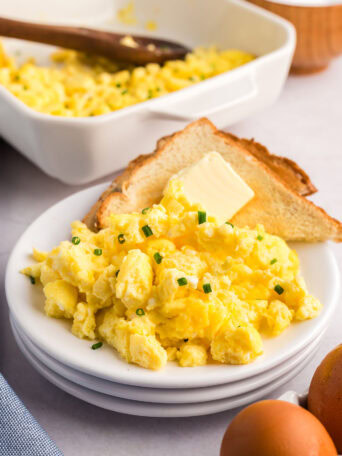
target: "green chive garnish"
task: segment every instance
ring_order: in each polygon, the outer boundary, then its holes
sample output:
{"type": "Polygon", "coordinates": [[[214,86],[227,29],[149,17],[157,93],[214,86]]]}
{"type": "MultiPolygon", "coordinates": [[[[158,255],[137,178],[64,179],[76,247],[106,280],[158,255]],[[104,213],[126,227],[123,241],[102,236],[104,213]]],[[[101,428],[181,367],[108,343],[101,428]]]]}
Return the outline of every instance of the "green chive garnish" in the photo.
{"type": "Polygon", "coordinates": [[[75,236],[73,237],[72,238],[72,242],[74,245],[78,245],[80,242],[81,241],[79,237],[75,236]]]}
{"type": "Polygon", "coordinates": [[[277,262],[277,258],[273,258],[270,262],[271,265],[275,264],[277,262]]]}
{"type": "Polygon", "coordinates": [[[231,223],[227,221],[227,222],[224,223],[232,227],[233,229],[234,227],[235,226],[231,223]]]}
{"type": "Polygon", "coordinates": [[[121,270],[117,270],[115,273],[115,276],[118,277],[118,275],[120,271],[121,270]]]}
{"type": "Polygon", "coordinates": [[[103,344],[102,342],[96,342],[98,343],[94,343],[91,347],[92,350],[95,350],[101,348],[103,344]]]}
{"type": "Polygon", "coordinates": [[[118,241],[121,245],[122,244],[125,242],[125,238],[124,233],[123,235],[122,233],[118,235],[118,241]]]}
{"type": "Polygon", "coordinates": [[[256,239],[259,241],[262,241],[263,240],[263,236],[262,235],[258,235],[256,239]]]}
{"type": "Polygon", "coordinates": [[[121,94],[124,95],[128,93],[128,90],[126,89],[122,91],[121,94]]]}
{"type": "Polygon", "coordinates": [[[31,276],[29,276],[29,278],[32,285],[33,283],[33,286],[36,282],[36,281],[35,277],[31,276]]]}
{"type": "Polygon", "coordinates": [[[161,263],[163,258],[162,255],[161,256],[159,252],[156,252],[153,256],[155,261],[156,261],[157,264],[160,264],[161,263]]]}
{"type": "Polygon", "coordinates": [[[148,225],[146,225],[142,227],[142,230],[146,237],[152,236],[153,235],[153,231],[151,229],[148,225]]]}
{"type": "Polygon", "coordinates": [[[141,210],[143,211],[141,211],[143,215],[144,214],[145,215],[148,211],[150,208],[148,207],[145,208],[141,210]]]}
{"type": "Polygon", "coordinates": [[[202,211],[198,211],[198,224],[202,224],[206,222],[207,216],[206,217],[206,212],[202,211]]]}
{"type": "Polygon", "coordinates": [[[203,291],[207,294],[212,292],[212,289],[210,283],[205,283],[207,284],[203,284],[203,291]]]}
{"type": "Polygon", "coordinates": [[[101,256],[102,254],[102,249],[98,248],[96,249],[94,249],[94,254],[97,256],[101,256]]]}
{"type": "Polygon", "coordinates": [[[116,87],[119,88],[121,87],[121,83],[116,83],[116,87]]]}
{"type": "Polygon", "coordinates": [[[136,311],[136,314],[139,316],[144,316],[145,314],[145,313],[144,309],[140,308],[139,307],[136,311]]]}
{"type": "Polygon", "coordinates": [[[282,287],[278,284],[274,287],[274,291],[280,295],[284,292],[284,288],[282,287]]]}
{"type": "Polygon", "coordinates": [[[188,282],[186,278],[184,277],[177,279],[177,281],[179,285],[179,286],[183,286],[187,285],[188,282]]]}
{"type": "Polygon", "coordinates": [[[189,339],[187,338],[185,339],[183,339],[185,343],[189,341],[189,339]]]}

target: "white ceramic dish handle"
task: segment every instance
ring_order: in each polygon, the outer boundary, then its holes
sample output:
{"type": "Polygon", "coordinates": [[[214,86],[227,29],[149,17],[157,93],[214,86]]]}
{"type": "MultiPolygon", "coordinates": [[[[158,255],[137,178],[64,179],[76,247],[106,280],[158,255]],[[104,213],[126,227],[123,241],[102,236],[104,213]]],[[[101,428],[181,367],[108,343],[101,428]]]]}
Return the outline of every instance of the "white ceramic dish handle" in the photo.
{"type": "Polygon", "coordinates": [[[243,103],[252,101],[258,94],[258,87],[254,76],[254,72],[250,72],[228,81],[222,78],[217,77],[220,81],[216,81],[215,84],[208,84],[206,90],[202,90],[201,97],[195,91],[190,95],[185,96],[184,91],[183,96],[166,105],[164,103],[156,104],[150,107],[150,111],[157,114],[169,117],[188,121],[192,121],[200,117],[207,117],[227,110],[243,103]]]}

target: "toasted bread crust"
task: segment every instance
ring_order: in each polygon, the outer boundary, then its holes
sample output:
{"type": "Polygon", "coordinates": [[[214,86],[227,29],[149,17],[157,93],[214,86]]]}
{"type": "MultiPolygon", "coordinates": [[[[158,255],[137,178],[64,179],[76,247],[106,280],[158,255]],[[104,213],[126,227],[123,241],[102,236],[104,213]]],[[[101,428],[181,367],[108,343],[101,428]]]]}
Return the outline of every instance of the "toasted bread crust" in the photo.
{"type": "MultiPolygon", "coordinates": [[[[305,197],[318,191],[307,174],[293,161],[285,157],[281,157],[270,153],[266,147],[252,139],[239,138],[231,133],[223,132],[231,141],[241,145],[259,160],[261,161],[286,182],[290,183],[291,188],[305,197]]],[[[98,201],[93,206],[83,220],[90,228],[95,230],[101,228],[101,220],[109,205],[111,199],[110,195],[115,194],[115,198],[122,199],[123,204],[125,200],[122,194],[122,188],[128,186],[127,182],[132,172],[137,168],[144,165],[150,157],[154,157],[165,145],[169,141],[173,139],[176,133],[170,135],[160,138],[157,142],[155,150],[151,154],[140,155],[130,162],[122,174],[116,178],[100,197],[98,201]]]]}
{"type": "MultiPolygon", "coordinates": [[[[232,141],[240,145],[271,169],[275,174],[290,185],[293,190],[303,196],[308,196],[317,192],[317,189],[311,181],[309,177],[303,169],[299,167],[297,163],[285,157],[278,156],[270,153],[266,147],[252,139],[240,138],[228,132],[220,132],[227,136],[232,141]]],[[[157,149],[162,147],[167,140],[171,139],[174,135],[170,135],[157,140],[157,149]]]]}
{"type": "MultiPolygon", "coordinates": [[[[125,171],[115,179],[109,188],[105,191],[86,217],[84,221],[90,228],[95,229],[103,228],[110,212],[129,212],[141,209],[138,195],[133,191],[138,180],[137,176],[153,168],[154,162],[158,162],[164,154],[165,149],[169,148],[190,129],[196,127],[210,129],[213,136],[221,138],[227,146],[234,147],[245,159],[252,166],[258,168],[263,168],[265,178],[279,188],[279,192],[288,197],[288,204],[292,206],[294,201],[305,208],[307,214],[302,233],[299,229],[288,227],[282,222],[281,211],[276,214],[265,209],[264,201],[258,199],[258,195],[253,200],[253,204],[249,204],[233,218],[238,225],[247,225],[255,221],[269,225],[272,218],[270,231],[290,240],[306,240],[313,241],[331,239],[342,242],[342,226],[340,222],[330,217],[324,210],[317,207],[297,192],[308,194],[316,190],[305,172],[290,160],[281,158],[270,154],[267,149],[252,140],[246,140],[240,139],[230,134],[218,131],[212,123],[206,119],[201,119],[189,125],[183,130],[158,141],[156,150],[151,154],[138,157],[130,163],[125,171]],[[308,224],[314,225],[311,230],[308,224]]],[[[144,205],[156,203],[160,198],[162,189],[156,189],[150,186],[148,196],[145,195],[144,205]]]]}
{"type": "Polygon", "coordinates": [[[303,169],[299,167],[297,163],[285,157],[278,156],[270,153],[266,147],[252,139],[239,138],[233,134],[224,132],[226,136],[242,146],[267,166],[279,177],[290,185],[290,187],[302,196],[308,196],[313,194],[318,191],[303,169]]]}

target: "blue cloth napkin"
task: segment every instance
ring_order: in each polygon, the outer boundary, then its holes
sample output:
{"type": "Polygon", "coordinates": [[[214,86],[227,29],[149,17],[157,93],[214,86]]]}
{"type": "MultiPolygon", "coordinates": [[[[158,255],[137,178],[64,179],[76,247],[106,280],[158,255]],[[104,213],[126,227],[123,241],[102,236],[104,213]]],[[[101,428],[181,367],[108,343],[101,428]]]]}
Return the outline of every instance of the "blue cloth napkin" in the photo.
{"type": "Polygon", "coordinates": [[[29,412],[8,384],[0,373],[0,456],[64,456],[48,435],[29,412]]]}

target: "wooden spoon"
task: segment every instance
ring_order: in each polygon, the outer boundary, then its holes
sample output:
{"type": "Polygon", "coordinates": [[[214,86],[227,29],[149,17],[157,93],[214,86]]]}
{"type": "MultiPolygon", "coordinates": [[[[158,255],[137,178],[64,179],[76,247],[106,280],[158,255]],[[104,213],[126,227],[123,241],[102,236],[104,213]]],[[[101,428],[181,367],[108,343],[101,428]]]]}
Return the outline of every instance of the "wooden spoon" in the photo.
{"type": "Polygon", "coordinates": [[[127,35],[80,27],[49,25],[19,21],[0,17],[0,35],[8,37],[43,43],[99,55],[112,59],[138,64],[157,63],[162,63],[168,60],[181,59],[191,50],[181,45],[170,41],[140,36],[127,35]]]}

